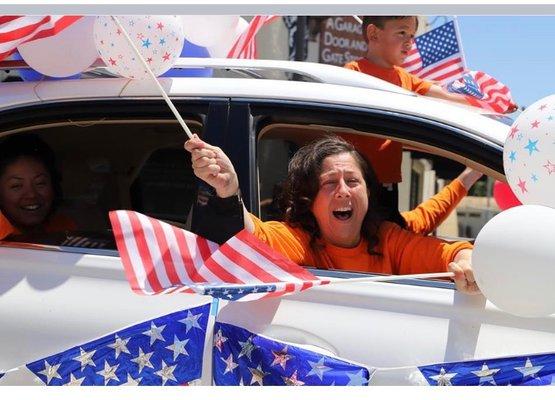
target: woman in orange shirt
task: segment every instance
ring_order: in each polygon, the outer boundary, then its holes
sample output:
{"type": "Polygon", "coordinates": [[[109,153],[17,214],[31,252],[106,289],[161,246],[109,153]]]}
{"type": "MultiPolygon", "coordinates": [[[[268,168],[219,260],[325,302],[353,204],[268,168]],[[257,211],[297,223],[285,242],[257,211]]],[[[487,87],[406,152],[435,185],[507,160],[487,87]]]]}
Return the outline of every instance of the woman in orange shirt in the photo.
{"type": "Polygon", "coordinates": [[[10,136],[0,144],[0,241],[21,234],[31,234],[45,232],[56,232],[75,229],[75,224],[66,217],[56,213],[56,207],[61,197],[60,177],[55,167],[55,161],[53,152],[38,136],[29,134],[10,136]]]}
{"type": "MultiPolygon", "coordinates": [[[[455,283],[458,289],[466,293],[475,294],[480,292],[474,279],[470,262],[472,246],[466,242],[447,243],[434,238],[417,235],[384,220],[376,197],[378,182],[372,168],[351,144],[338,137],[328,137],[309,144],[300,149],[290,161],[288,176],[284,188],[286,208],[285,222],[270,221],[265,223],[249,213],[241,206],[245,228],[274,249],[298,264],[318,267],[390,274],[401,274],[451,271],[455,273],[455,283]]],[[[239,187],[237,175],[230,161],[220,148],[210,145],[195,137],[185,143],[185,149],[192,153],[192,162],[195,175],[214,188],[217,196],[211,198],[206,204],[218,212],[227,209],[237,208],[239,187]]]]}

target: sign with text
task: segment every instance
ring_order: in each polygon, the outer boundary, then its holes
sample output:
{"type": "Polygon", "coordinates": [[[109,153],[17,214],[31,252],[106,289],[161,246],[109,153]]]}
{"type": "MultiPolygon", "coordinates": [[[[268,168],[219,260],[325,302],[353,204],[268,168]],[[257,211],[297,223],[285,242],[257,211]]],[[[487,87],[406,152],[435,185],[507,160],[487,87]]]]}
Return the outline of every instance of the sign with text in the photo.
{"type": "Polygon", "coordinates": [[[322,63],[342,66],[348,62],[365,56],[367,51],[367,45],[363,37],[361,25],[352,16],[338,16],[336,17],[331,17],[323,21],[320,29],[319,46],[319,62],[322,63]]]}

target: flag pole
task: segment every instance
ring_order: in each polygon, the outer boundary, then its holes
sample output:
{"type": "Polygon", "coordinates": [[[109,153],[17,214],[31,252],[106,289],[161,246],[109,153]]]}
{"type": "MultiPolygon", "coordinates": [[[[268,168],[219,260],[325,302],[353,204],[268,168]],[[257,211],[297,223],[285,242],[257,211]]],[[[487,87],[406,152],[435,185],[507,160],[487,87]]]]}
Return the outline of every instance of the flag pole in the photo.
{"type": "Polygon", "coordinates": [[[452,272],[443,272],[441,273],[412,274],[408,275],[389,275],[368,277],[358,278],[351,278],[343,279],[339,278],[331,280],[329,284],[361,283],[372,282],[381,282],[402,280],[411,279],[430,279],[447,278],[451,278],[456,275],[452,272]]]}
{"type": "Polygon", "coordinates": [[[459,44],[462,61],[465,71],[465,73],[468,69],[467,66],[466,59],[463,47],[459,29],[457,15],[453,16],[453,20],[455,29],[455,33],[457,40],[458,44],[459,44]]]}
{"type": "Polygon", "coordinates": [[[140,61],[150,77],[155,84],[160,93],[175,116],[189,138],[192,139],[193,135],[178,111],[160,84],[158,80],[136,47],[126,31],[116,16],[110,16],[122,32],[124,36],[133,50],[135,54],[140,61]]]}

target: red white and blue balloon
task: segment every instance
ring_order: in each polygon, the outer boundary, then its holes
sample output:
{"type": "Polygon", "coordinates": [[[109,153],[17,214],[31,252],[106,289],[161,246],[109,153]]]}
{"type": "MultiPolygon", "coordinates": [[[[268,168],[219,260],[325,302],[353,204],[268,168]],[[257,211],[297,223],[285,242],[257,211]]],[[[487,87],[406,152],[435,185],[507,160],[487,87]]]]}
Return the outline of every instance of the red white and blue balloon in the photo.
{"type": "MultiPolygon", "coordinates": [[[[148,16],[116,16],[128,34],[153,73],[158,76],[169,70],[179,56],[183,47],[184,39],[182,21],[179,16],[161,15],[162,16],[152,15],[148,16]]],[[[109,71],[121,76],[133,79],[147,79],[149,75],[131,47],[121,30],[110,16],[101,16],[96,19],[94,30],[94,38],[100,56],[106,65],[109,71]]]]}
{"type": "Polygon", "coordinates": [[[555,208],[555,95],[551,95],[536,102],[521,113],[513,124],[505,141],[503,161],[505,173],[509,184],[514,193],[523,204],[534,204],[543,205],[555,208]]]}

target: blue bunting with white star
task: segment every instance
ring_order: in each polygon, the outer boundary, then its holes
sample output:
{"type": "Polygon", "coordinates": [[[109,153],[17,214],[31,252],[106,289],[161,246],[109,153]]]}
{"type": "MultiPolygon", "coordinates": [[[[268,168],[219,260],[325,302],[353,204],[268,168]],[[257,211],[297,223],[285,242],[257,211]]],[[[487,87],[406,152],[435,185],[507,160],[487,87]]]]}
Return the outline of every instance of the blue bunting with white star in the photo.
{"type": "Polygon", "coordinates": [[[87,343],[69,349],[60,353],[30,363],[25,366],[45,384],[50,386],[75,385],[113,386],[118,385],[186,385],[201,378],[204,345],[210,304],[177,312],[135,325],[87,343]]]}
{"type": "Polygon", "coordinates": [[[216,322],[214,330],[213,365],[213,375],[215,384],[222,386],[249,385],[297,386],[308,385],[366,386],[371,378],[372,372],[367,367],[292,345],[270,339],[253,333],[240,327],[224,323],[216,322]]]}
{"type": "Polygon", "coordinates": [[[447,363],[419,367],[420,371],[431,386],[476,386],[481,385],[510,386],[523,385],[527,386],[538,385],[550,385],[554,383],[553,379],[555,375],[555,354],[542,354],[538,355],[522,356],[494,359],[447,363]]]}

